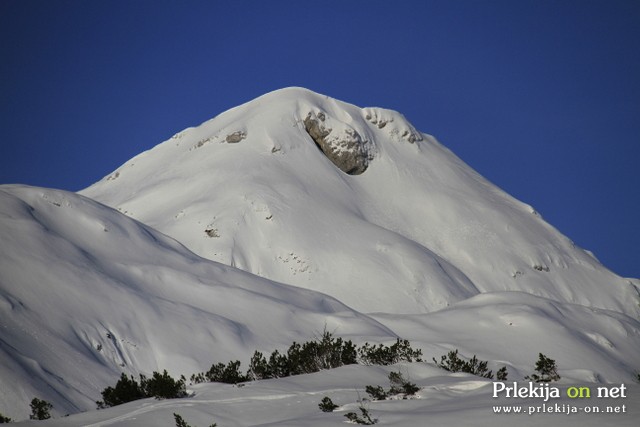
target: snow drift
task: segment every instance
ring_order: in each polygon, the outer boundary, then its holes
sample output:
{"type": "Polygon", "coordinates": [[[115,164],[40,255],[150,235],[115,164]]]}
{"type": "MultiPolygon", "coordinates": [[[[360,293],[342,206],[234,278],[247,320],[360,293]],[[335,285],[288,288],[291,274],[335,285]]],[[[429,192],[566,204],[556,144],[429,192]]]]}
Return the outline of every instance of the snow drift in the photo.
{"type": "Polygon", "coordinates": [[[2,325],[0,339],[1,413],[15,407],[10,416],[28,416],[28,402],[35,396],[53,402],[58,414],[94,409],[102,388],[115,383],[122,371],[135,375],[165,369],[175,376],[186,375],[205,370],[213,363],[239,358],[246,361],[255,349],[272,349],[286,347],[294,340],[308,339],[320,333],[324,326],[345,336],[390,337],[393,333],[375,321],[357,313],[330,296],[277,283],[198,257],[174,240],[101,204],[69,192],[21,186],[0,186],[0,317],[2,325]]]}

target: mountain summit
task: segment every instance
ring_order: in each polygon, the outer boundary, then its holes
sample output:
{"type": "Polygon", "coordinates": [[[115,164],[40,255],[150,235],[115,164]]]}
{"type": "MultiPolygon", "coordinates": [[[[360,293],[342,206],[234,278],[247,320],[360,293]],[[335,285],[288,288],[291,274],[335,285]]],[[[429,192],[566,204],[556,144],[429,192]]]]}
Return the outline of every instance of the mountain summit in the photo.
{"type": "Polygon", "coordinates": [[[197,127],[181,131],[167,141],[135,157],[96,184],[79,193],[111,206],[177,239],[198,255],[277,281],[324,292],[363,312],[421,313],[440,309],[479,293],[510,290],[523,291],[557,300],[638,314],[638,292],[632,282],[615,275],[547,223],[530,206],[521,203],[491,184],[429,135],[418,132],[400,113],[380,108],[361,108],[298,87],[275,91],[221,114],[197,127]]]}

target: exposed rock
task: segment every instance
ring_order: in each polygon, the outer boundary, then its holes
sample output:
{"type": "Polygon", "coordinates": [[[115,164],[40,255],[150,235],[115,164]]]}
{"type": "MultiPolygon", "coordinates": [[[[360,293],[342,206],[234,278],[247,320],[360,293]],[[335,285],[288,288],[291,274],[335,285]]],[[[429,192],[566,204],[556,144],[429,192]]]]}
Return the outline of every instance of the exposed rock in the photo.
{"type": "Polygon", "coordinates": [[[218,229],[216,228],[209,228],[205,230],[205,234],[206,234],[210,237],[220,237],[220,235],[218,233],[218,229]]]}
{"type": "Polygon", "coordinates": [[[229,143],[237,143],[246,138],[247,134],[243,131],[236,131],[226,136],[226,142],[229,143]]]}
{"type": "Polygon", "coordinates": [[[310,136],[319,148],[326,156],[330,160],[340,169],[344,172],[351,175],[358,175],[363,173],[367,169],[369,161],[373,158],[370,153],[370,145],[369,141],[363,139],[359,133],[351,127],[345,124],[341,124],[342,131],[335,130],[329,126],[329,121],[323,112],[314,113],[310,111],[304,121],[305,129],[310,136]]]}
{"type": "Polygon", "coordinates": [[[404,139],[410,143],[423,140],[421,133],[416,130],[403,116],[396,112],[379,108],[372,108],[371,107],[363,109],[364,118],[371,123],[377,126],[378,130],[387,127],[389,134],[400,139],[404,139]]]}

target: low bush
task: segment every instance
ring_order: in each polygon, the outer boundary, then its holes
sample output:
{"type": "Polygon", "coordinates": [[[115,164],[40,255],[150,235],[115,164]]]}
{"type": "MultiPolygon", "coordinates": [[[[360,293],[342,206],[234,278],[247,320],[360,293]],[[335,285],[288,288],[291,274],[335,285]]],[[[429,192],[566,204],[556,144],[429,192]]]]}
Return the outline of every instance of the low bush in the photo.
{"type": "Polygon", "coordinates": [[[119,405],[128,402],[144,398],[145,396],[137,381],[132,376],[128,378],[126,374],[122,373],[120,378],[114,387],[107,387],[101,392],[103,400],[96,402],[98,409],[119,405]]]}
{"type": "Polygon", "coordinates": [[[236,384],[247,381],[249,379],[239,371],[241,362],[237,360],[235,361],[230,361],[226,366],[223,363],[213,364],[207,373],[201,373],[192,375],[190,379],[192,383],[211,382],[218,382],[230,384],[236,384]]]}
{"type": "Polygon", "coordinates": [[[410,382],[399,372],[390,372],[388,377],[390,382],[390,386],[389,395],[395,395],[402,394],[405,399],[408,396],[413,396],[420,388],[416,386],[416,384],[410,382]]]}
{"type": "Polygon", "coordinates": [[[145,397],[154,397],[158,399],[168,399],[185,397],[186,393],[185,380],[183,376],[180,380],[175,380],[164,370],[162,374],[155,371],[150,379],[147,378],[141,375],[141,380],[140,389],[145,397]]]}
{"type": "Polygon", "coordinates": [[[324,412],[333,412],[337,407],[338,409],[338,405],[334,404],[331,399],[327,396],[325,396],[322,400],[320,404],[318,405],[321,411],[324,412]]]}
{"type": "Polygon", "coordinates": [[[144,375],[140,375],[140,384],[135,380],[133,376],[128,377],[123,372],[115,387],[107,387],[101,392],[103,400],[96,402],[98,409],[115,406],[132,401],[144,398],[151,397],[162,399],[180,398],[186,396],[185,380],[183,376],[179,380],[175,380],[164,370],[162,374],[154,371],[151,378],[147,379],[144,375]]]}
{"type": "Polygon", "coordinates": [[[504,366],[498,370],[496,374],[496,379],[499,381],[506,381],[507,379],[508,374],[506,366],[504,366]]]}
{"type": "Polygon", "coordinates": [[[30,404],[31,410],[32,412],[30,416],[30,420],[46,420],[51,418],[49,411],[53,408],[53,405],[46,401],[34,397],[30,404]]]}
{"type": "MultiPolygon", "coordinates": [[[[461,359],[458,355],[458,349],[450,352],[446,355],[441,356],[440,362],[433,358],[434,363],[441,368],[451,372],[464,372],[486,378],[493,379],[493,375],[492,371],[487,369],[488,361],[479,361],[475,355],[468,361],[461,359]]],[[[506,379],[506,367],[505,367],[499,371],[504,374],[506,379]]]]}
{"type": "Polygon", "coordinates": [[[361,415],[356,414],[355,412],[350,412],[344,415],[348,420],[356,424],[365,425],[372,425],[377,423],[378,419],[372,419],[369,413],[367,408],[363,407],[362,402],[359,408],[361,415]]]}
{"type": "Polygon", "coordinates": [[[388,395],[381,386],[375,386],[367,385],[365,388],[366,393],[370,396],[371,400],[377,401],[380,400],[385,400],[388,396],[388,395]]]}
{"type": "MultiPolygon", "coordinates": [[[[175,413],[173,413],[174,418],[176,427],[191,427],[179,414],[175,413]]],[[[209,425],[209,427],[217,427],[216,423],[209,425]]]]}
{"type": "Polygon", "coordinates": [[[358,356],[360,364],[369,365],[390,365],[402,362],[421,362],[422,351],[419,349],[413,349],[408,340],[403,340],[398,337],[396,343],[390,346],[384,346],[383,344],[373,345],[366,343],[358,349],[358,356]]]}
{"type": "Polygon", "coordinates": [[[556,361],[547,357],[543,354],[539,352],[539,358],[536,364],[536,373],[525,377],[525,379],[530,380],[537,382],[548,382],[557,381],[561,378],[557,371],[556,361]]]}
{"type": "Polygon", "coordinates": [[[351,341],[345,341],[341,338],[335,338],[330,332],[324,331],[321,337],[315,340],[302,343],[293,342],[284,355],[275,349],[267,359],[260,351],[255,351],[250,360],[247,372],[243,375],[240,371],[240,361],[229,362],[226,366],[222,363],[214,364],[207,373],[194,374],[191,378],[191,383],[198,383],[207,381],[228,383],[235,384],[240,382],[283,377],[317,372],[324,369],[330,369],[357,362],[357,349],[351,341]]]}
{"type": "Polygon", "coordinates": [[[365,390],[372,400],[384,400],[392,396],[402,395],[402,398],[406,399],[407,397],[415,395],[416,392],[421,389],[414,384],[410,382],[399,372],[390,372],[388,376],[390,387],[388,391],[386,391],[380,386],[373,386],[369,385],[365,387],[365,390]]]}

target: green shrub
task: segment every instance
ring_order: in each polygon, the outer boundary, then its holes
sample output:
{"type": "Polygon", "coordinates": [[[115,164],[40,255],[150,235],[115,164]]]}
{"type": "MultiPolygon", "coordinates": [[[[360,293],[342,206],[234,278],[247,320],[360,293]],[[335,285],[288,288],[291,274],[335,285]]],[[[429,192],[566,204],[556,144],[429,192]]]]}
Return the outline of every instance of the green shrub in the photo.
{"type": "Polygon", "coordinates": [[[120,378],[114,387],[107,387],[101,392],[103,400],[96,402],[98,409],[114,406],[144,398],[145,395],[142,389],[136,380],[131,375],[130,379],[126,374],[122,373],[120,378]]]}
{"type": "Polygon", "coordinates": [[[151,378],[147,380],[145,376],[141,376],[141,382],[140,387],[145,397],[154,397],[160,399],[168,399],[185,397],[187,395],[186,390],[184,377],[178,380],[174,380],[165,369],[162,374],[154,372],[151,378]]]}
{"type": "Polygon", "coordinates": [[[410,382],[399,372],[390,372],[388,376],[390,385],[389,391],[385,391],[381,386],[373,386],[369,385],[365,387],[365,391],[368,393],[372,400],[384,400],[393,395],[398,395],[402,394],[404,398],[415,395],[415,393],[421,389],[414,384],[410,382]]]}
{"type": "Polygon", "coordinates": [[[52,404],[46,401],[38,399],[39,398],[35,398],[31,401],[30,405],[32,413],[31,412],[30,419],[33,420],[46,420],[51,418],[49,411],[53,408],[52,404]]]}
{"type": "Polygon", "coordinates": [[[398,338],[396,343],[390,346],[384,346],[383,344],[373,345],[366,343],[357,350],[360,363],[367,365],[390,365],[402,362],[421,362],[422,350],[412,348],[409,341],[398,338]]]}
{"type": "Polygon", "coordinates": [[[366,393],[370,396],[371,400],[377,401],[378,400],[385,400],[388,396],[387,394],[381,386],[375,386],[367,385],[365,388],[366,393]]]}
{"type": "MultiPolygon", "coordinates": [[[[175,413],[173,413],[174,418],[176,427],[191,427],[179,414],[175,413]]],[[[209,426],[210,427],[217,427],[217,424],[215,423],[209,426]]]]}
{"type": "Polygon", "coordinates": [[[287,356],[280,354],[276,349],[270,356],[268,364],[268,374],[267,378],[278,378],[285,377],[290,375],[289,363],[287,357],[287,356]]]}
{"type": "Polygon", "coordinates": [[[496,379],[499,381],[506,381],[507,379],[508,374],[506,366],[504,366],[498,370],[496,374],[496,379]]]}
{"type": "Polygon", "coordinates": [[[211,382],[218,382],[230,384],[236,384],[242,382],[247,381],[247,377],[240,372],[240,368],[241,362],[237,360],[235,361],[231,361],[225,366],[224,364],[220,363],[212,365],[209,371],[205,374],[208,381],[211,382]]]}
{"type": "Polygon", "coordinates": [[[12,422],[12,419],[8,417],[5,417],[1,412],[0,414],[0,423],[8,423],[12,422]]]}
{"type": "Polygon", "coordinates": [[[325,329],[320,337],[304,343],[293,342],[284,354],[277,349],[272,352],[268,359],[260,351],[255,351],[250,360],[248,369],[244,375],[240,371],[240,362],[236,360],[225,365],[221,363],[213,364],[209,371],[191,375],[191,383],[218,382],[236,384],[240,382],[283,377],[317,372],[326,369],[331,369],[346,365],[359,363],[371,365],[375,364],[388,365],[404,361],[408,362],[421,361],[422,350],[411,348],[409,341],[397,339],[396,343],[390,346],[365,344],[362,348],[357,348],[350,339],[346,341],[341,338],[336,338],[325,329]]]}
{"type": "Polygon", "coordinates": [[[539,352],[539,358],[536,364],[536,369],[537,374],[533,374],[530,376],[526,376],[525,379],[530,380],[537,382],[550,382],[559,380],[561,377],[557,372],[556,361],[547,357],[543,354],[539,352]]]}
{"type": "MultiPolygon", "coordinates": [[[[470,360],[466,361],[458,356],[458,349],[451,351],[446,355],[441,356],[440,362],[433,358],[434,363],[441,368],[451,372],[464,372],[486,378],[493,379],[493,375],[492,371],[487,369],[488,361],[479,361],[475,354],[470,360]]],[[[506,377],[506,366],[503,372],[506,377]]]]}
{"type": "Polygon", "coordinates": [[[191,427],[179,414],[175,413],[173,413],[174,418],[176,427],[191,427]]]}
{"type": "Polygon", "coordinates": [[[241,362],[237,360],[235,361],[230,361],[226,366],[222,363],[214,364],[211,367],[206,373],[193,374],[190,379],[192,383],[213,382],[217,382],[231,384],[237,384],[248,380],[247,376],[243,375],[240,371],[241,362]]]}
{"type": "Polygon", "coordinates": [[[133,376],[128,377],[123,372],[115,387],[107,387],[101,392],[103,400],[96,402],[98,409],[115,406],[132,401],[148,397],[163,398],[180,398],[186,396],[185,380],[183,376],[179,380],[175,380],[164,370],[162,374],[154,371],[152,377],[148,380],[145,375],[140,374],[140,384],[135,380],[133,376]]]}
{"type": "Polygon", "coordinates": [[[359,415],[354,412],[350,412],[344,415],[348,420],[354,423],[362,425],[372,425],[377,423],[378,419],[372,419],[369,413],[367,408],[366,408],[361,404],[359,408],[362,415],[359,415]]]}
{"type": "Polygon", "coordinates": [[[388,376],[390,383],[390,387],[389,394],[391,395],[404,394],[406,398],[406,396],[413,396],[420,388],[416,386],[416,384],[410,382],[399,372],[390,372],[388,376]]]}
{"type": "Polygon", "coordinates": [[[341,338],[334,338],[331,333],[325,330],[320,338],[313,341],[309,341],[302,344],[294,342],[287,351],[287,369],[289,375],[296,375],[316,372],[326,369],[331,369],[350,364],[356,364],[356,349],[351,341],[345,341],[341,338]]]}
{"type": "Polygon", "coordinates": [[[246,376],[248,380],[252,381],[270,378],[271,372],[269,364],[266,359],[261,352],[255,351],[249,363],[249,368],[247,372],[246,376]]]}
{"type": "Polygon", "coordinates": [[[245,376],[246,380],[277,378],[317,372],[324,369],[332,369],[345,365],[357,363],[357,350],[352,341],[346,341],[341,338],[336,338],[329,332],[325,330],[320,338],[300,344],[294,341],[284,355],[275,349],[267,360],[260,351],[255,351],[249,363],[249,368],[245,376]]]}
{"type": "Polygon", "coordinates": [[[324,412],[333,412],[337,407],[338,409],[338,405],[334,404],[331,399],[327,396],[325,396],[322,400],[320,404],[318,405],[321,411],[324,412]]]}

